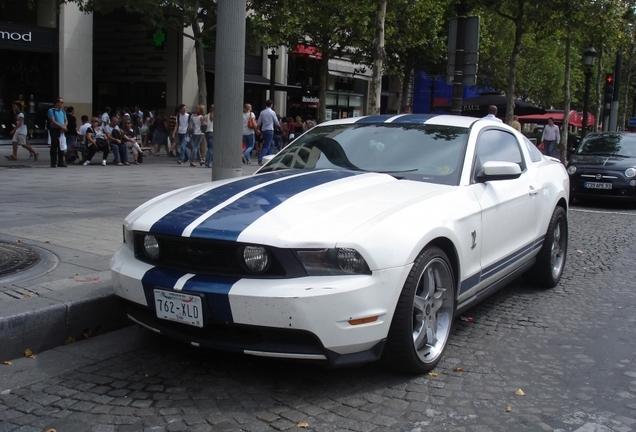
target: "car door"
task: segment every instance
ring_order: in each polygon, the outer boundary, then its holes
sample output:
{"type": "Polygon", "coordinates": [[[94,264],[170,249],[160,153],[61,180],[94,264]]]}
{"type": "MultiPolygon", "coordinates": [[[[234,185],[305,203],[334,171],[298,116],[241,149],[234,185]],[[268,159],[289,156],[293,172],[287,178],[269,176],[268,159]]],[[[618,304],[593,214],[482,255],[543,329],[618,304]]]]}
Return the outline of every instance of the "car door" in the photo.
{"type": "Polygon", "coordinates": [[[481,276],[476,290],[484,288],[521,265],[530,258],[532,251],[535,246],[537,219],[539,217],[540,203],[538,199],[540,188],[533,176],[529,175],[520,142],[514,134],[503,129],[491,128],[482,131],[476,140],[475,159],[472,187],[482,209],[482,231],[476,240],[481,242],[481,276]],[[484,163],[490,161],[505,161],[519,164],[522,171],[521,175],[515,179],[478,182],[475,177],[484,163]]]}

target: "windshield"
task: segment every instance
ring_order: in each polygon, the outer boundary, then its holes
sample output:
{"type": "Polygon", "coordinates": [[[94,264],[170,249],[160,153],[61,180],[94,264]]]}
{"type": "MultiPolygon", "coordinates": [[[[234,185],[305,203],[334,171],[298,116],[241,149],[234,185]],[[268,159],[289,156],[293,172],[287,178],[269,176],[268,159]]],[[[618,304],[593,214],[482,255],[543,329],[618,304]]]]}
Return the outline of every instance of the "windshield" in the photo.
{"type": "Polygon", "coordinates": [[[312,129],[280,152],[265,166],[258,172],[266,172],[284,169],[321,169],[330,168],[372,172],[388,173],[398,178],[452,185],[458,185],[464,158],[466,139],[469,130],[465,128],[435,125],[382,123],[380,124],[346,124],[321,126],[312,129]]]}
{"type": "Polygon", "coordinates": [[[602,134],[595,134],[589,135],[584,139],[579,147],[576,151],[577,156],[578,155],[620,156],[631,157],[636,157],[636,135],[631,135],[615,133],[604,133],[602,134]]]}

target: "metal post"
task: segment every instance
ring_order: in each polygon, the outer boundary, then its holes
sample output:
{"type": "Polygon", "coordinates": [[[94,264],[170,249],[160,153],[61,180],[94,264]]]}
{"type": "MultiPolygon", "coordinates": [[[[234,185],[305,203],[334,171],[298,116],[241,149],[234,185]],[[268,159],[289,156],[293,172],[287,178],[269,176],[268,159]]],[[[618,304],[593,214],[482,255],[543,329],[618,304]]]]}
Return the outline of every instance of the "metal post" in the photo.
{"type": "Polygon", "coordinates": [[[458,16],[457,19],[457,31],[455,53],[455,61],[453,81],[453,96],[451,109],[451,113],[455,115],[462,115],[463,91],[463,77],[465,46],[465,39],[467,12],[468,7],[465,0],[461,0],[457,7],[458,16]]]}
{"type": "Polygon", "coordinates": [[[268,59],[270,59],[270,90],[269,99],[274,101],[275,91],[275,80],[276,66],[276,62],[279,57],[276,52],[276,48],[271,48],[271,52],[268,56],[268,59]]]}
{"type": "Polygon", "coordinates": [[[431,79],[430,89],[431,93],[430,94],[430,108],[429,112],[432,113],[434,112],[434,107],[435,93],[437,76],[433,77],[429,75],[430,81],[431,79]]]}
{"type": "Polygon", "coordinates": [[[242,110],[244,98],[245,36],[246,22],[246,0],[219,0],[216,39],[215,102],[215,111],[214,144],[212,180],[233,178],[242,176],[241,150],[242,132],[242,110]]]}
{"type": "Polygon", "coordinates": [[[592,72],[590,67],[585,67],[585,83],[584,104],[583,111],[582,128],[582,132],[581,137],[583,138],[587,134],[588,120],[589,99],[590,89],[590,81],[592,72]]]}

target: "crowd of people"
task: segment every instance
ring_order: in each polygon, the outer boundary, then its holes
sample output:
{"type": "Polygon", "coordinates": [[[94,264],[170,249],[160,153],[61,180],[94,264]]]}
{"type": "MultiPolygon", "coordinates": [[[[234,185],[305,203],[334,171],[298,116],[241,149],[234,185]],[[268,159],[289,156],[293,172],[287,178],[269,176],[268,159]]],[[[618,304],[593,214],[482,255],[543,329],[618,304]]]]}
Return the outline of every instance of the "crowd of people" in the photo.
{"type": "MultiPolygon", "coordinates": [[[[102,155],[101,166],[107,166],[109,154],[114,155],[111,164],[122,166],[142,163],[145,156],[162,154],[162,149],[168,157],[176,158],[176,162],[194,167],[201,166],[211,168],[213,154],[214,106],[198,105],[189,113],[185,104],[179,105],[172,116],[168,116],[165,109],[142,111],[138,104],[133,109],[105,107],[104,111],[91,117],[82,114],[79,124],[72,106],[64,107],[64,98],[58,97],[47,113],[47,126],[49,141],[51,167],[66,167],[70,164],[90,165],[97,152],[102,155]]],[[[252,164],[252,154],[256,155],[258,163],[262,165],[264,157],[280,150],[302,133],[316,125],[316,121],[309,115],[303,120],[300,116],[282,118],[274,112],[274,101],[268,100],[257,118],[250,104],[243,105],[242,160],[244,164],[252,164]]],[[[29,134],[24,112],[18,103],[13,103],[16,127],[10,132],[13,136],[13,154],[6,159],[18,161],[18,150],[20,146],[28,150],[31,158],[38,159],[39,155],[28,143],[29,134]]]]}

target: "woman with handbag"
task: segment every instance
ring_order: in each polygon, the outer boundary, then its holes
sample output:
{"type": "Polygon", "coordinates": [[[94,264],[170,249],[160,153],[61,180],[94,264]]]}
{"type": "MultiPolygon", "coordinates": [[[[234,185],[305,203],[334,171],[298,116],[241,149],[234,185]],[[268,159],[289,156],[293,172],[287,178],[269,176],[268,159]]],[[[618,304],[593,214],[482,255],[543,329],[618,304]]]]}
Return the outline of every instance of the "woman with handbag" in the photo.
{"type": "Polygon", "coordinates": [[[243,110],[243,142],[245,146],[245,150],[243,153],[243,164],[251,164],[250,155],[254,147],[255,141],[255,133],[258,129],[255,116],[252,111],[252,107],[251,104],[245,104],[243,110]]]}

